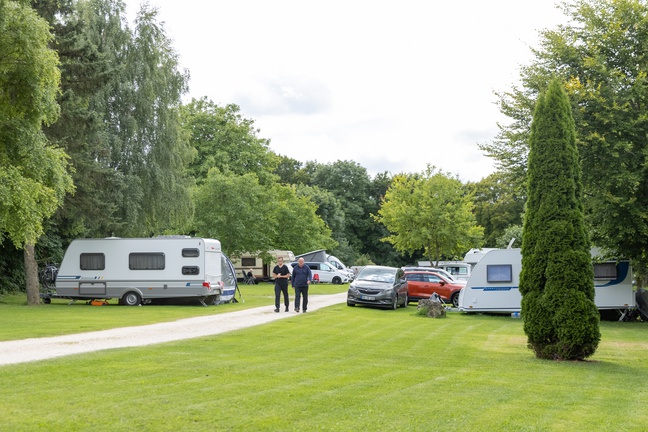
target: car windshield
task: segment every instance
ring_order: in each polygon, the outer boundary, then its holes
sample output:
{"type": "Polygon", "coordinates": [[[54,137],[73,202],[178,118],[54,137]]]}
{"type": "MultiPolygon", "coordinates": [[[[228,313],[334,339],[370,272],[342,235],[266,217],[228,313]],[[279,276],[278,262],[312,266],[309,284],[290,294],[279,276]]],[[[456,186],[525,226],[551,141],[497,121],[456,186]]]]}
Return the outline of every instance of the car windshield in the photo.
{"type": "Polygon", "coordinates": [[[395,278],[395,274],[394,270],[390,269],[370,268],[364,268],[358,276],[356,280],[372,281],[376,282],[393,283],[395,278]]]}

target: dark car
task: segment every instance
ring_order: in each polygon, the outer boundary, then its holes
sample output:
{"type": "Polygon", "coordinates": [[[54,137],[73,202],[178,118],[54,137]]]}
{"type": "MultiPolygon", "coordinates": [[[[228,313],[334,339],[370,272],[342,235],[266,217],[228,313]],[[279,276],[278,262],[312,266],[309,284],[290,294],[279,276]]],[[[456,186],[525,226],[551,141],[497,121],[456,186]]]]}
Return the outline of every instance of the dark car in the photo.
{"type": "Polygon", "coordinates": [[[365,266],[358,274],[355,279],[350,285],[348,290],[347,301],[348,306],[362,305],[379,306],[395,309],[399,306],[406,307],[409,301],[408,296],[408,287],[407,282],[404,277],[404,271],[400,268],[381,266],[365,266]]]}
{"type": "Polygon", "coordinates": [[[466,285],[462,284],[454,283],[440,274],[428,270],[426,271],[405,271],[405,277],[408,284],[409,300],[416,300],[427,299],[431,297],[433,293],[437,293],[445,302],[451,302],[454,307],[458,307],[460,290],[466,285]]]}

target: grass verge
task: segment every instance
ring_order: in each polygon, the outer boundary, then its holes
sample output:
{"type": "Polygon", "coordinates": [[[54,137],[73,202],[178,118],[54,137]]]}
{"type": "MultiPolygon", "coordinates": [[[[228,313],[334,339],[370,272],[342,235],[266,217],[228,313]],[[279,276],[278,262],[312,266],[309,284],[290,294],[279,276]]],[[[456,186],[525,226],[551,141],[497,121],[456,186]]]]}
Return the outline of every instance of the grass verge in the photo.
{"type": "Polygon", "coordinates": [[[41,430],[122,431],[334,430],[338,431],[377,430],[403,431],[420,430],[525,430],[529,431],[640,430],[648,423],[646,378],[648,371],[648,326],[644,323],[601,323],[602,340],[597,352],[589,362],[558,362],[537,360],[526,347],[521,319],[452,313],[442,320],[415,316],[413,307],[391,311],[336,305],[304,315],[296,315],[265,325],[221,335],[154,346],[105,351],[33,363],[0,367],[0,411],[4,414],[0,430],[23,431],[41,430]]]}

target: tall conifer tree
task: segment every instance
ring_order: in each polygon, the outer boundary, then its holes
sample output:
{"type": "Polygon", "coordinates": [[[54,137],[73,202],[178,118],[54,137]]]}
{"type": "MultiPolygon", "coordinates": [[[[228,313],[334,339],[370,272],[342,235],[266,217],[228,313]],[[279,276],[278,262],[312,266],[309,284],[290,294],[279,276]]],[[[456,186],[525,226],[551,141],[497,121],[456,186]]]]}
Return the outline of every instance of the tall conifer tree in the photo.
{"type": "Polygon", "coordinates": [[[520,278],[520,291],[522,295],[522,313],[529,346],[539,358],[576,360],[591,356],[595,351],[600,340],[599,317],[594,301],[593,268],[591,262],[589,237],[585,228],[582,201],[582,191],[578,154],[575,142],[575,129],[569,100],[559,81],[554,79],[537,101],[531,128],[530,149],[528,164],[528,197],[524,223],[522,249],[522,270],[520,278]]]}

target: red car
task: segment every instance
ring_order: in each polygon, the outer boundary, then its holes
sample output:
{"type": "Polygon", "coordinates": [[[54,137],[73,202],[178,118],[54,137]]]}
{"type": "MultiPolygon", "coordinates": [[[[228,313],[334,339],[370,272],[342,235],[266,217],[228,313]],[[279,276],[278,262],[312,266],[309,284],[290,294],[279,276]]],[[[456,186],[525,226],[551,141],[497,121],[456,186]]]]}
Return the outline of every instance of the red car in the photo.
{"type": "Polygon", "coordinates": [[[454,307],[458,307],[459,297],[460,292],[464,285],[454,283],[437,273],[426,271],[405,271],[405,279],[407,280],[409,299],[411,301],[430,298],[435,291],[445,302],[450,302],[454,307]]]}

